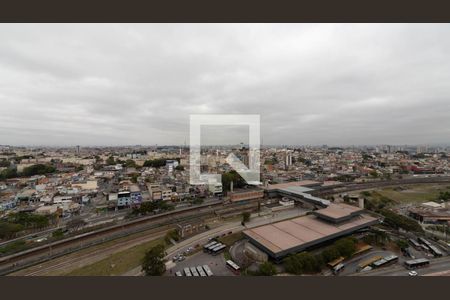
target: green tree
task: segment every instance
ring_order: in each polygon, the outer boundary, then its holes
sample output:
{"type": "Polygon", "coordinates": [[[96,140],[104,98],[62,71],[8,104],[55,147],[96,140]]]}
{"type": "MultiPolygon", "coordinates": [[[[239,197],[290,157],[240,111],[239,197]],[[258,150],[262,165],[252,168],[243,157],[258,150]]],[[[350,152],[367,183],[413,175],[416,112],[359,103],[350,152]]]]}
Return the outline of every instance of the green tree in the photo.
{"type": "Polygon", "coordinates": [[[136,183],[137,183],[137,179],[139,175],[137,174],[132,174],[131,177],[131,182],[136,183]]]}
{"type": "Polygon", "coordinates": [[[160,244],[151,248],[146,252],[142,262],[142,271],[144,271],[146,276],[159,276],[163,275],[166,269],[165,266],[164,255],[165,257],[165,249],[164,245],[160,244]]]}
{"type": "Polygon", "coordinates": [[[7,220],[9,222],[22,225],[25,228],[42,228],[48,226],[50,222],[50,220],[49,216],[45,216],[24,212],[20,212],[16,213],[13,213],[9,215],[7,220]]]}
{"type": "Polygon", "coordinates": [[[61,228],[59,229],[58,229],[52,233],[52,237],[56,239],[60,239],[61,238],[64,236],[64,232],[61,228]]]}
{"type": "Polygon", "coordinates": [[[107,166],[108,165],[112,165],[116,164],[116,163],[113,156],[109,156],[106,161],[107,166]]]}
{"type": "Polygon", "coordinates": [[[180,237],[178,231],[175,229],[171,230],[165,235],[165,241],[167,245],[171,244],[171,240],[174,240],[176,242],[180,240],[180,237]]]}
{"type": "Polygon", "coordinates": [[[41,175],[46,174],[53,173],[57,170],[52,166],[44,164],[36,164],[25,168],[24,168],[21,174],[23,176],[27,176],[41,175]]]}
{"type": "Polygon", "coordinates": [[[327,248],[322,252],[322,257],[325,262],[329,262],[334,260],[340,257],[341,255],[339,251],[336,246],[332,246],[327,248]]]}
{"type": "Polygon", "coordinates": [[[321,269],[321,261],[318,257],[311,254],[307,252],[303,252],[298,254],[292,255],[284,260],[284,264],[286,271],[290,273],[299,275],[305,273],[318,273],[321,269]]]}
{"type": "Polygon", "coordinates": [[[149,167],[158,168],[162,167],[166,165],[166,159],[155,159],[151,160],[147,160],[145,161],[143,166],[145,167],[149,167]]]}
{"type": "Polygon", "coordinates": [[[259,266],[258,275],[263,276],[272,276],[276,274],[277,272],[275,266],[270,262],[268,261],[263,263],[259,266]]]}
{"type": "Polygon", "coordinates": [[[399,239],[397,240],[396,241],[396,245],[401,249],[405,249],[409,247],[409,245],[407,241],[403,239],[399,239]]]}
{"type": "Polygon", "coordinates": [[[11,222],[0,221],[0,238],[3,239],[9,239],[15,236],[16,233],[19,232],[24,229],[24,226],[19,224],[9,223],[11,222]]]}
{"type": "Polygon", "coordinates": [[[10,162],[8,160],[4,159],[3,159],[1,160],[0,161],[0,167],[6,167],[6,168],[10,166],[10,162]]]}
{"type": "Polygon", "coordinates": [[[243,212],[242,215],[242,221],[244,224],[250,221],[251,214],[249,213],[251,212],[243,212]]]}
{"type": "Polygon", "coordinates": [[[130,159],[129,159],[125,161],[124,166],[130,168],[136,168],[137,166],[134,160],[130,159]]]}
{"type": "Polygon", "coordinates": [[[15,169],[7,168],[9,169],[2,170],[0,173],[0,180],[6,180],[4,179],[14,178],[18,176],[16,169],[15,169]]]}
{"type": "Polygon", "coordinates": [[[340,255],[346,257],[350,257],[356,250],[356,245],[354,240],[350,238],[344,238],[339,240],[334,244],[338,252],[339,250],[340,255]]]}
{"type": "Polygon", "coordinates": [[[229,191],[230,189],[230,183],[233,182],[234,189],[235,188],[241,188],[245,186],[246,184],[245,180],[235,171],[233,169],[232,171],[222,174],[222,182],[223,190],[225,191],[229,191]]]}

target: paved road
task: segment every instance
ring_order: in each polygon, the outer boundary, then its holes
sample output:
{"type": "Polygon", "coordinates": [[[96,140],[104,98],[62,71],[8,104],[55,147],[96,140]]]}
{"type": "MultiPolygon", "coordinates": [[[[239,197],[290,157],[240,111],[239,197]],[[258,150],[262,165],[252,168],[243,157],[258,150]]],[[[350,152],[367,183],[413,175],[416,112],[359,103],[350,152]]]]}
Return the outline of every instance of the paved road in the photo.
{"type": "Polygon", "coordinates": [[[394,254],[393,252],[382,250],[373,250],[369,252],[361,255],[360,255],[345,262],[344,261],[345,266],[344,270],[339,274],[341,276],[350,275],[355,273],[358,272],[358,264],[362,262],[364,260],[371,258],[375,256],[379,256],[383,257],[388,256],[394,254]]]}
{"type": "MultiPolygon", "coordinates": [[[[419,276],[428,275],[435,273],[445,272],[450,271],[450,257],[448,256],[443,258],[433,259],[430,261],[430,265],[427,267],[416,269],[419,276]]],[[[395,266],[383,268],[367,272],[354,274],[357,276],[408,276],[408,271],[404,266],[400,265],[395,265],[395,266]]]]}
{"type": "MultiPolygon", "coordinates": [[[[170,259],[178,253],[184,252],[190,247],[194,247],[198,244],[202,245],[209,241],[208,239],[231,231],[234,233],[239,232],[245,229],[263,225],[270,223],[287,219],[306,214],[306,210],[295,207],[297,208],[277,212],[274,214],[264,216],[260,216],[256,213],[251,215],[251,220],[247,223],[245,227],[241,225],[241,221],[233,221],[204,232],[182,241],[168,249],[167,251],[166,259],[170,259]]],[[[139,276],[143,275],[140,266],[123,274],[125,276],[139,276]]],[[[189,256],[184,263],[185,264],[190,260],[189,256]]]]}

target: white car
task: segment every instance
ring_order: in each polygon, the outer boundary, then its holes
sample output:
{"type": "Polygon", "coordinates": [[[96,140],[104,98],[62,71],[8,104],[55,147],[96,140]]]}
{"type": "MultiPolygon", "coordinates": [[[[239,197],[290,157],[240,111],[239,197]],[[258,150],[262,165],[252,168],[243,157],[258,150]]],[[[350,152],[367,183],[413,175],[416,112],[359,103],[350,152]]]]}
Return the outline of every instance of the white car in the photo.
{"type": "Polygon", "coordinates": [[[407,274],[410,276],[416,276],[419,274],[415,271],[411,271],[407,274]]]}

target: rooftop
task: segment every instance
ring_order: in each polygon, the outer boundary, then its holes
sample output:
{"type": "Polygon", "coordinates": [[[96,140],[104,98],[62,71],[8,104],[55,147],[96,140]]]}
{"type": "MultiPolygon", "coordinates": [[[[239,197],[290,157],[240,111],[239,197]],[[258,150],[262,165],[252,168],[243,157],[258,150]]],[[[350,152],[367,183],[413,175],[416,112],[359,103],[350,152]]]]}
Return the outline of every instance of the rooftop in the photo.
{"type": "Polygon", "coordinates": [[[361,214],[353,218],[344,222],[337,224],[326,222],[314,215],[309,215],[300,217],[267,225],[257,227],[250,229],[244,231],[244,234],[257,244],[268,250],[273,256],[278,257],[284,256],[292,252],[297,252],[325,241],[331,239],[348,234],[357,230],[377,223],[377,219],[371,216],[365,214],[361,214]]]}
{"type": "Polygon", "coordinates": [[[321,209],[314,212],[314,214],[321,218],[323,218],[329,221],[333,221],[336,222],[344,220],[352,217],[356,215],[361,213],[364,209],[357,207],[341,203],[339,204],[331,203],[325,208],[321,209]]]}

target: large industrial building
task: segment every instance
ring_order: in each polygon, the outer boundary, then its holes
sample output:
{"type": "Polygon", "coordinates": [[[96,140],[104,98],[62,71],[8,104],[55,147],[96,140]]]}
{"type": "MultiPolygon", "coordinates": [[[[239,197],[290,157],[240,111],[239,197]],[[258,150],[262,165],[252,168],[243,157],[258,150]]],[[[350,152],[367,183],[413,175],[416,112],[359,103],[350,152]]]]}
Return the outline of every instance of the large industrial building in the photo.
{"type": "Polygon", "coordinates": [[[367,214],[363,214],[365,209],[345,204],[337,204],[331,203],[325,208],[319,209],[308,215],[267,225],[257,227],[243,231],[245,235],[251,243],[266,253],[272,258],[276,260],[280,260],[290,254],[300,252],[306,250],[337,238],[352,234],[356,231],[378,223],[378,219],[367,214]]]}

